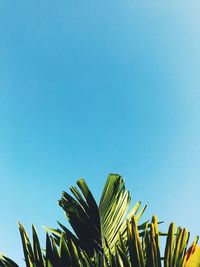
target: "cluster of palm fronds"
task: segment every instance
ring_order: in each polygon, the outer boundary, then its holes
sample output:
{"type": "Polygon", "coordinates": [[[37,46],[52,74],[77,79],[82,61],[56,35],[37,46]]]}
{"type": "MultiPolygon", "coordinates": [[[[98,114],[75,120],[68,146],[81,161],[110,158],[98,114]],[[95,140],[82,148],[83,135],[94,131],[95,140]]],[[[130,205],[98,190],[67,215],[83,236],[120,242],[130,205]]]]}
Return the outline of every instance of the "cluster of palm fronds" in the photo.
{"type": "MultiPolygon", "coordinates": [[[[184,228],[177,227],[172,223],[169,227],[168,233],[160,233],[158,227],[158,221],[155,215],[150,222],[148,221],[142,224],[137,223],[147,207],[140,208],[142,204],[138,201],[128,213],[130,198],[129,192],[125,188],[124,181],[121,176],[114,174],[110,174],[106,183],[99,205],[97,205],[95,200],[84,180],[80,179],[77,183],[78,187],[70,187],[73,197],[69,193],[64,192],[59,204],[63,209],[69,222],[73,229],[73,233],[59,222],[59,229],[54,229],[48,228],[46,235],[46,248],[42,250],[34,225],[32,228],[32,243],[30,240],[22,224],[18,224],[21,236],[24,253],[25,262],[27,267],[162,267],[200,267],[200,248],[197,244],[198,238],[188,248],[189,232],[184,228]],[[164,255],[161,255],[160,240],[160,236],[165,236],[166,240],[164,255]]],[[[19,266],[6,256],[1,256],[0,262],[0,266],[5,267],[15,267],[19,266]]]]}

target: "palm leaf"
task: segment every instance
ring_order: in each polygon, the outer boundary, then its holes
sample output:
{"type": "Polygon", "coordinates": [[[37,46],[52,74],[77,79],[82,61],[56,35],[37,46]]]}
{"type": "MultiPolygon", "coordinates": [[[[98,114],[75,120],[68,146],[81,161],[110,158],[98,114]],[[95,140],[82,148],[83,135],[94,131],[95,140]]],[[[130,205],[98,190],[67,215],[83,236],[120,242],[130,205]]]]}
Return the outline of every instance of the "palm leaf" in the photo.
{"type": "Polygon", "coordinates": [[[126,220],[131,221],[131,218],[138,212],[136,219],[139,220],[145,210],[146,206],[139,212],[138,211],[142,203],[137,202],[128,215],[127,213],[131,200],[129,192],[125,188],[125,184],[123,179],[120,175],[114,174],[110,174],[106,182],[99,205],[98,206],[87,185],[83,178],[77,181],[78,187],[71,187],[71,192],[73,197],[64,191],[59,204],[65,212],[66,216],[74,231],[76,238],[68,229],[61,226],[62,230],[69,236],[73,236],[74,240],[78,246],[87,252],[91,257],[95,251],[108,253],[108,246],[113,254],[115,250],[115,245],[118,240],[118,234],[120,230],[123,237],[126,238],[126,220]]]}
{"type": "MultiPolygon", "coordinates": [[[[65,212],[67,218],[73,229],[75,233],[78,238],[80,247],[87,251],[87,252],[91,257],[95,250],[101,251],[102,249],[100,229],[99,209],[87,185],[83,179],[80,179],[77,183],[81,191],[81,194],[76,187],[71,187],[71,191],[74,196],[74,198],[69,195],[68,193],[64,192],[59,204],[65,212]]],[[[75,236],[68,230],[66,231],[62,226],[64,231],[68,236],[70,235],[75,236]]]]}

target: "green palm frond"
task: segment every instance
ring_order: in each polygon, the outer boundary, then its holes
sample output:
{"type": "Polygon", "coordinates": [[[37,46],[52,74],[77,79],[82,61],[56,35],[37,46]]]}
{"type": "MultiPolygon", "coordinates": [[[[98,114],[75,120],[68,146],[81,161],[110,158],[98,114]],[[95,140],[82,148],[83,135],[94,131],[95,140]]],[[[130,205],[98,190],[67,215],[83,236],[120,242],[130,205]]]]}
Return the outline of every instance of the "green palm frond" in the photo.
{"type": "Polygon", "coordinates": [[[105,185],[99,206],[99,210],[101,226],[101,235],[102,245],[105,251],[107,247],[105,244],[105,239],[108,245],[113,253],[116,244],[118,240],[118,233],[120,232],[122,236],[126,239],[126,220],[130,221],[136,214],[138,212],[138,215],[134,218],[138,221],[146,209],[146,205],[139,213],[138,211],[141,205],[141,202],[138,201],[134,206],[131,211],[127,214],[129,207],[131,199],[130,194],[125,188],[125,183],[123,179],[120,175],[110,174],[105,185]]]}
{"type": "Polygon", "coordinates": [[[77,184],[81,192],[75,187],[70,187],[71,191],[74,196],[74,198],[70,196],[67,192],[63,192],[63,195],[59,203],[65,212],[66,216],[74,231],[77,237],[76,237],[66,228],[62,227],[67,236],[73,237],[75,243],[79,243],[79,246],[85,250],[86,250],[89,255],[93,255],[94,249],[102,252],[101,239],[100,221],[99,214],[99,210],[95,200],[92,195],[87,185],[83,179],[80,179],[77,184]]]}
{"type": "Polygon", "coordinates": [[[118,232],[120,231],[125,238],[126,232],[126,220],[130,220],[138,212],[137,219],[138,221],[145,210],[146,206],[138,213],[141,203],[137,202],[127,216],[127,212],[130,204],[130,194],[125,188],[125,184],[123,179],[120,175],[114,174],[110,174],[105,185],[99,205],[97,205],[85,181],[81,178],[77,183],[79,191],[77,187],[70,187],[73,197],[63,191],[63,195],[59,203],[65,212],[66,216],[76,235],[76,237],[67,229],[60,224],[62,229],[71,239],[73,235],[74,240],[82,249],[86,250],[89,255],[93,255],[94,250],[103,253],[103,252],[108,253],[108,246],[113,253],[118,239],[118,232]]]}

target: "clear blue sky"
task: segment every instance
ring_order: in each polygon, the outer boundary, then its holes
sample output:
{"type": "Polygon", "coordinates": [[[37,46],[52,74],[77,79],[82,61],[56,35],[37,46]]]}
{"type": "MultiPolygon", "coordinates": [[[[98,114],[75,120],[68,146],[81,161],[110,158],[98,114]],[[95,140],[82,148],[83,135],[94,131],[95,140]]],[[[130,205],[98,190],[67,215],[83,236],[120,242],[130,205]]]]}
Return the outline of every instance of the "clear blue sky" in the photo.
{"type": "Polygon", "coordinates": [[[56,226],[56,220],[65,221],[63,214],[57,203],[62,191],[67,189],[80,177],[85,177],[98,200],[108,173],[115,172],[122,174],[126,179],[127,187],[131,190],[133,202],[139,199],[144,203],[149,202],[147,217],[154,213],[167,223],[174,220],[180,225],[188,227],[193,234],[200,234],[200,193],[200,63],[200,1],[123,0],[77,1],[62,0],[58,1],[22,0],[16,1],[0,0],[0,7],[0,182],[0,209],[1,213],[0,232],[0,250],[20,262],[23,256],[17,225],[18,220],[24,223],[29,232],[32,222],[36,225],[41,236],[45,235],[40,225],[56,226]]]}

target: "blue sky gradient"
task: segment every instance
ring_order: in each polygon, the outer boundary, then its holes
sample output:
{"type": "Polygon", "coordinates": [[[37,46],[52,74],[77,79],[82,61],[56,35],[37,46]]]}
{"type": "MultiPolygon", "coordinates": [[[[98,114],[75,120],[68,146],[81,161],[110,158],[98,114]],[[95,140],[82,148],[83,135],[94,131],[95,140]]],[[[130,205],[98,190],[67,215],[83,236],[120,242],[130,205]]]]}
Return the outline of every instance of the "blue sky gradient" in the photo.
{"type": "Polygon", "coordinates": [[[165,222],[164,229],[168,227],[168,223],[174,220],[180,225],[188,227],[193,235],[200,234],[200,213],[199,209],[200,197],[200,81],[199,77],[200,63],[200,1],[137,1],[133,0],[71,1],[41,1],[25,0],[14,1],[0,0],[0,7],[0,177],[1,181],[0,196],[1,223],[0,232],[0,250],[20,263],[23,257],[17,225],[17,221],[22,221],[30,232],[31,222],[37,226],[39,234],[44,237],[44,232],[40,225],[56,227],[56,219],[65,222],[63,214],[57,203],[62,191],[68,189],[80,177],[85,177],[98,200],[109,172],[121,173],[126,179],[127,188],[131,191],[133,202],[139,199],[144,203],[149,202],[146,218],[155,213],[165,222]]]}

